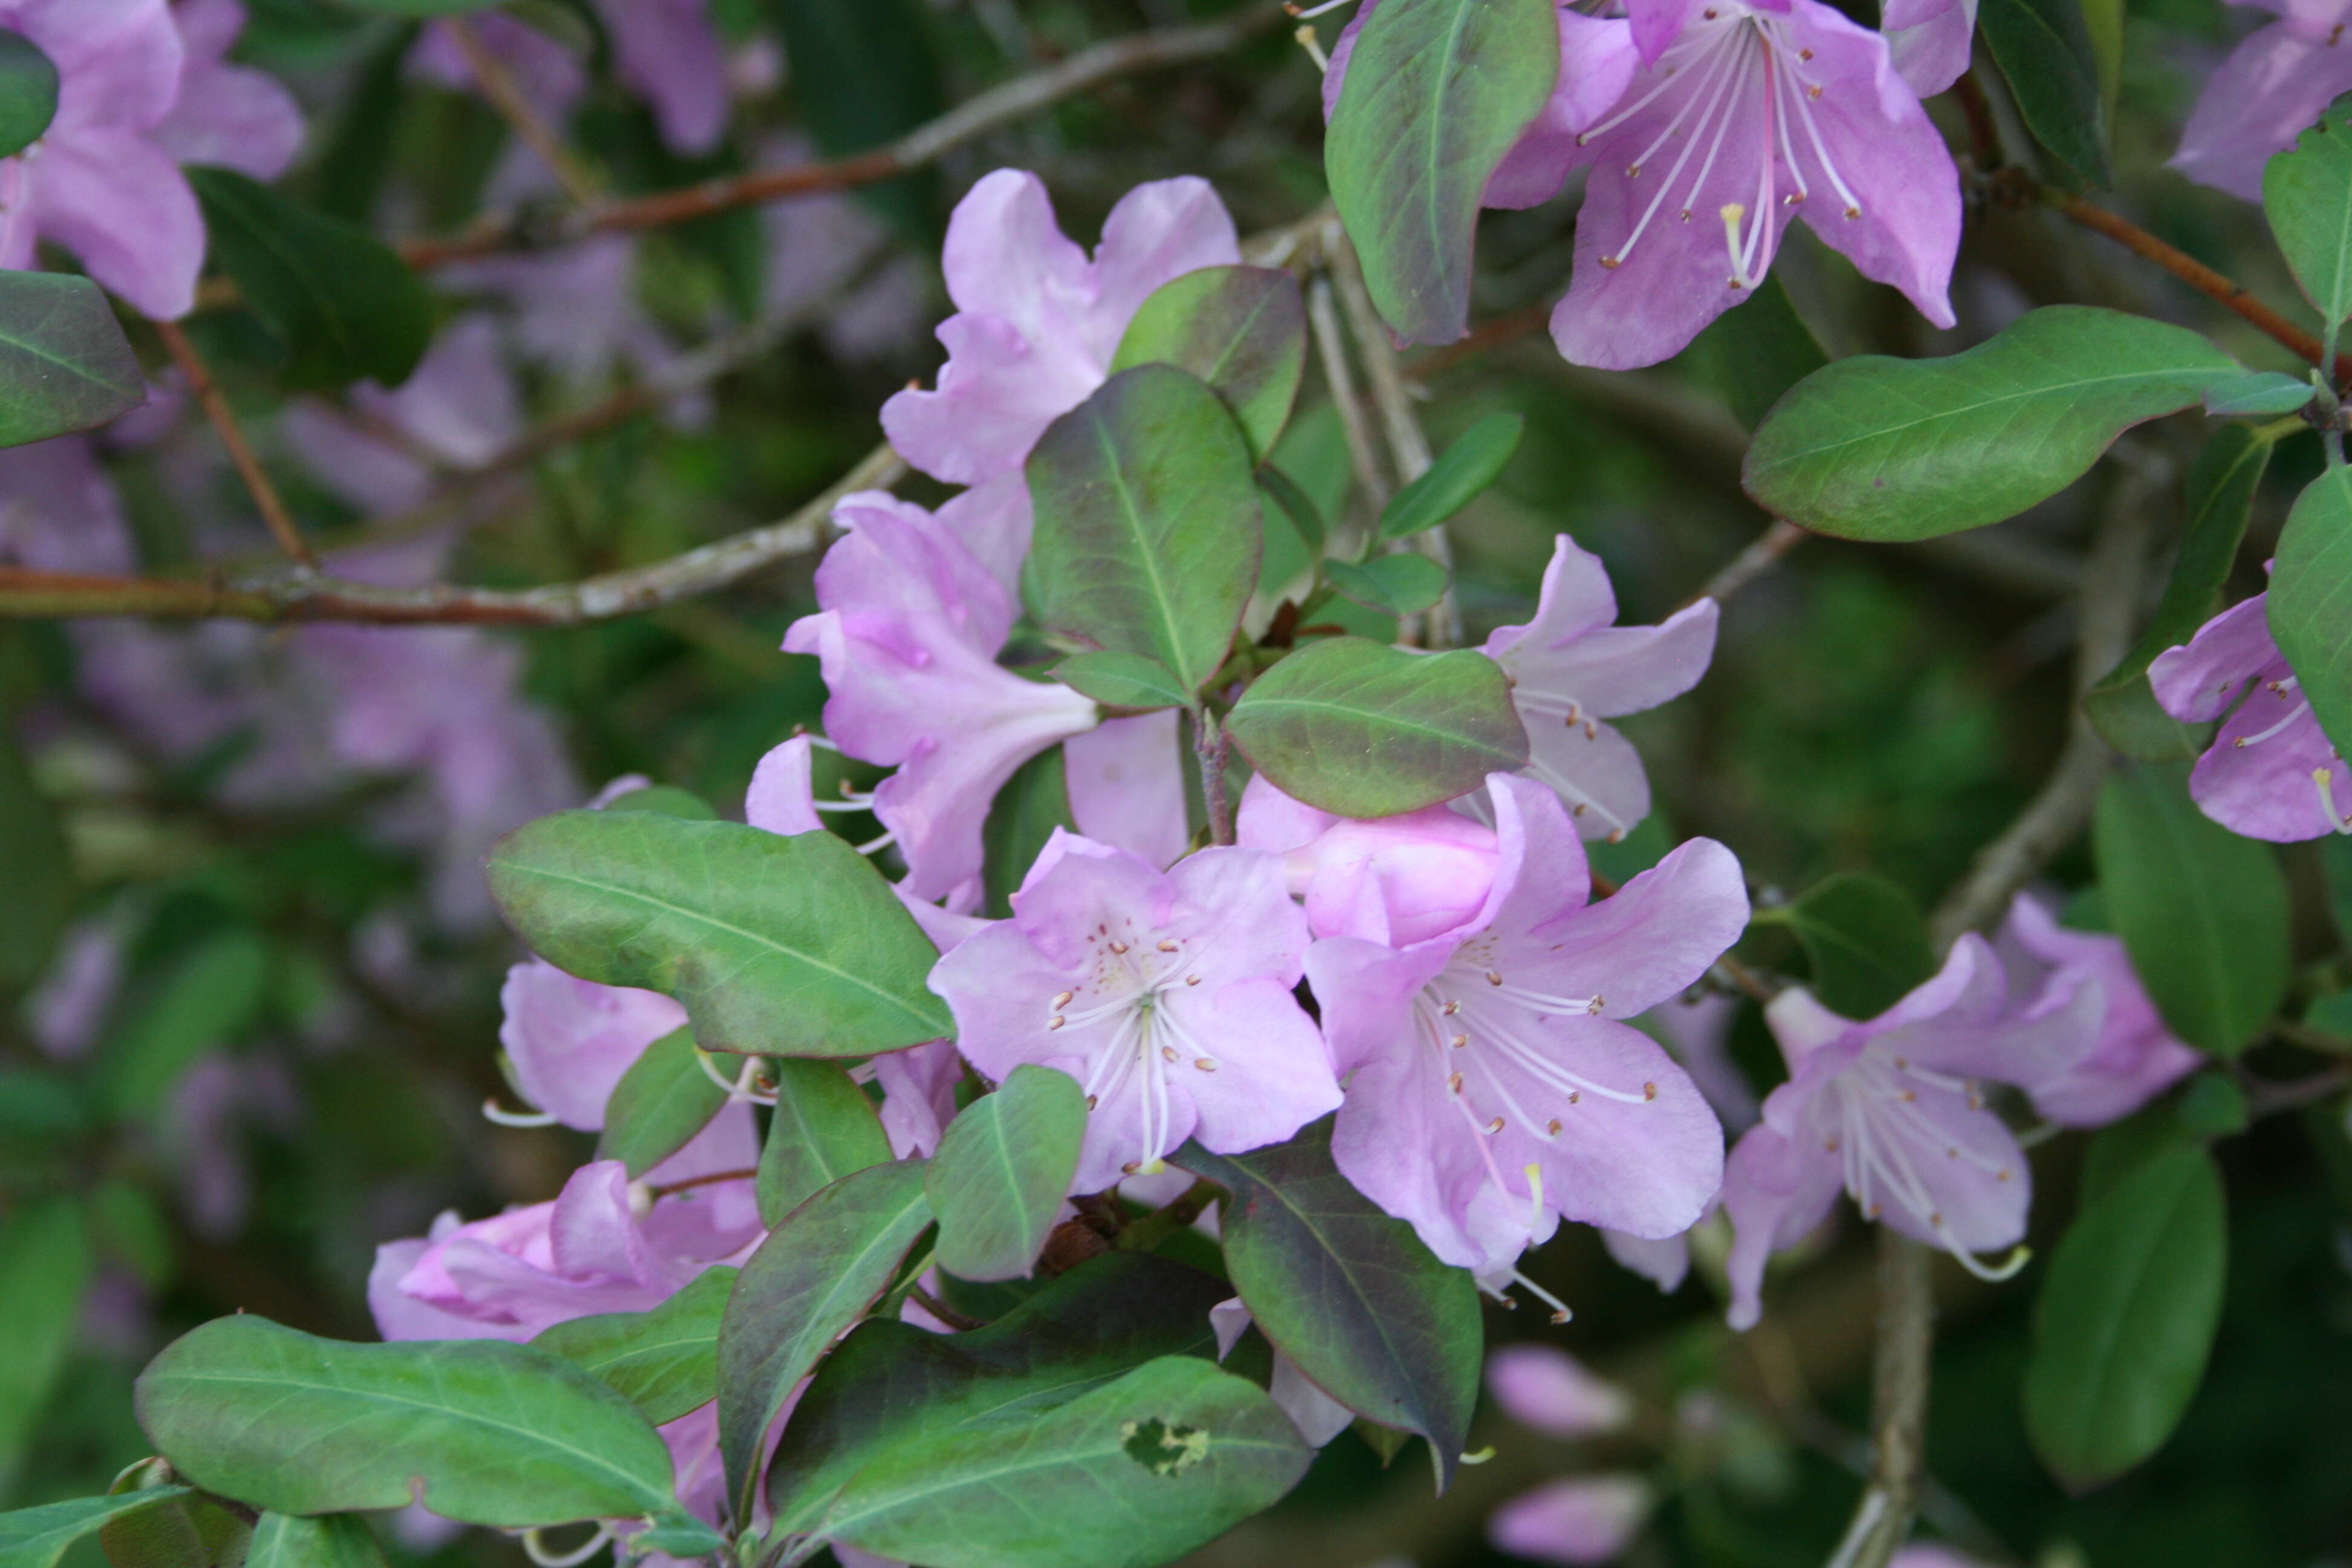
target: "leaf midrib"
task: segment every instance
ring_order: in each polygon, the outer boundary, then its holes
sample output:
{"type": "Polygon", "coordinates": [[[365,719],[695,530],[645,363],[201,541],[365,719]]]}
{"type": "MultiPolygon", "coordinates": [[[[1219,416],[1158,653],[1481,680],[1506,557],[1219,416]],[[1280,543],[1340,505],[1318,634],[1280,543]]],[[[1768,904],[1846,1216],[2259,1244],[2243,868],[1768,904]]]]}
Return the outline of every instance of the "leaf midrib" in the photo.
{"type": "MultiPolygon", "coordinates": [[[[2147,371],[2043,384],[2020,392],[2005,394],[1965,405],[1942,409],[1900,424],[1882,425],[1836,441],[1810,446],[1783,457],[1774,457],[1759,466],[1759,472],[1769,472],[1808,461],[1843,448],[1889,437],[1925,426],[1965,416],[2004,405],[2100,386],[2137,382],[2159,382],[2198,373],[2186,369],[2162,372],[2147,371]]],[[[1892,364],[1911,365],[1935,363],[1895,360],[1892,364]]],[[[2222,374],[2217,368],[2210,374],[2222,374]]]]}

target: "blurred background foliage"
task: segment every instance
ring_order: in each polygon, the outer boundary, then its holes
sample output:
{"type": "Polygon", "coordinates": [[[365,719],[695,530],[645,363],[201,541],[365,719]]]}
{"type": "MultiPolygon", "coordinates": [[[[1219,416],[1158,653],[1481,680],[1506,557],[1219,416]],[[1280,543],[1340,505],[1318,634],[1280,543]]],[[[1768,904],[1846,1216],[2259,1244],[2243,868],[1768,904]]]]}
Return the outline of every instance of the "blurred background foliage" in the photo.
{"type": "MultiPolygon", "coordinates": [[[[380,826],[399,777],[356,771],[294,807],[226,804],[216,786],[249,738],[171,760],[75,696],[79,644],[57,625],[0,624],[0,700],[18,721],[0,742],[0,983],[17,997],[0,1013],[0,1508],[90,1493],[142,1453],[129,1380],[158,1345],[197,1321],[242,1309],[341,1337],[373,1337],[362,1290],[374,1247],[454,1208],[469,1216],[551,1197],[592,1142],[564,1130],[494,1127],[499,981],[517,947],[494,923],[446,918],[426,858],[380,826]],[[75,964],[113,963],[79,1058],[43,1051],[33,1021],[73,984],[75,964]]],[[[789,512],[872,447],[881,400],[937,367],[938,245],[952,199],[991,167],[1036,169],[1079,237],[1136,182],[1191,172],[1212,179],[1246,234],[1297,220],[1322,199],[1317,78],[1305,54],[1276,32],[1212,64],[1118,81],[855,198],[709,217],[636,244],[626,296],[662,338],[683,347],[774,316],[809,254],[848,241],[857,258],[778,342],[706,390],[561,446],[469,497],[451,575],[495,586],[559,581],[659,558],[789,512]]],[[[1624,869],[1694,832],[1734,845],[1764,900],[1865,868],[1932,901],[2033,792],[2068,722],[2072,607],[2089,521],[2112,480],[2096,475],[2029,516],[1964,538],[1900,550],[1809,542],[1729,605],[1715,668],[1693,696],[1628,722],[1659,795],[1658,824],[1611,853],[1624,869]]],[[[2352,1562],[2352,1163],[2338,1120],[2278,1117],[2226,1147],[2232,1240],[2225,1320],[2209,1379],[2174,1441],[2145,1468],[2090,1497],[2065,1497],[2026,1447],[2017,1395],[2037,1268],[2006,1289],[1949,1278],[1931,1419],[1929,1524],[1986,1561],[2120,1568],[2352,1562]]],[[[1869,1341],[1867,1249],[1850,1233],[1790,1276],[1756,1335],[1729,1336],[1704,1268],[1665,1303],[1573,1226],[1529,1270],[1578,1310],[1567,1329],[1495,1312],[1489,1335],[1560,1342],[1642,1395],[1630,1433],[1574,1448],[1486,1420],[1496,1458],[1435,1500],[1417,1454],[1391,1470],[1344,1436],[1284,1509],[1202,1553],[1204,1563],[1448,1568],[1506,1561],[1483,1542],[1484,1510],[1543,1475],[1625,1464],[1654,1473],[1667,1500],[1629,1562],[1769,1568],[1822,1562],[1854,1496],[1869,1341]]],[[[1453,530],[1471,636],[1525,616],[1556,531],[1604,557],[1630,622],[1654,621],[1695,592],[1764,525],[1736,481],[1762,304],[1735,313],[1661,371],[1612,376],[1565,367],[1539,334],[1422,360],[1435,446],[1497,409],[1523,413],[1529,433],[1508,473],[1453,530]]],[[[1211,0],[711,0],[746,79],[730,138],[705,159],[678,159],[604,69],[565,130],[583,162],[616,194],[877,143],[988,86],[1101,40],[1217,13],[1211,0]]],[[[756,757],[821,710],[816,662],[775,651],[810,597],[809,558],[714,597],[609,624],[510,637],[582,790],[636,772],[737,806],[756,757]]],[[[456,230],[489,203],[509,132],[487,105],[407,68],[415,30],[320,0],[253,0],[239,58],[280,74],[304,100],[312,137],[285,190],[389,237],[456,230]]],[[[1989,335],[2031,303],[2095,301],[2197,323],[2257,367],[2280,353],[2180,289],[2041,210],[1979,214],[1955,284],[1962,327],[1939,334],[1797,230],[1778,268],[1805,325],[1832,352],[1947,353],[1989,335]]],[[[2210,0],[2132,0],[2116,142],[2116,205],[2277,302],[2298,301],[2251,209],[2162,170],[2194,88],[2249,20],[2210,0]]],[[[264,544],[233,476],[190,421],[173,436],[109,457],[144,568],[160,573],[264,544]]],[[[1487,216],[1477,313],[1500,321],[1558,294],[1568,267],[1574,193],[1538,210],[1487,216]]],[[[248,313],[224,310],[191,329],[267,448],[284,403],[278,346],[248,313]]],[[[1349,504],[1339,423],[1311,376],[1280,463],[1331,514],[1349,504]]],[[[2352,901],[2343,844],[2286,847],[2310,955],[2352,901]]],[[[2318,462],[2311,437],[2286,443],[2260,500],[2235,590],[2253,591],[2288,500],[2318,462]]],[[[369,518],[327,479],[275,465],[306,534],[348,542],[369,518]]],[[[591,384],[518,363],[527,424],[586,407],[634,372],[605,367],[591,384]]],[[[2069,1210],[2080,1139],[2042,1149],[2037,1226],[2045,1243],[2069,1210]]],[[[584,5],[532,0],[513,8],[603,65],[601,36],[584,5]]],[[[400,1542],[413,1562],[517,1561],[499,1536],[400,1542]]],[[[2187,420],[2143,431],[2135,459],[2184,468],[2197,431],[2187,420]]],[[[437,315],[513,306],[452,272],[432,278],[437,315]]],[[[1751,1006],[1734,1026],[1735,1052],[1765,1089],[1778,1066],[1751,1006]]],[[[1786,937],[1763,934],[1752,957],[1801,973],[1786,937]]],[[[2080,849],[2054,870],[2074,887],[2091,874],[2080,849]]]]}

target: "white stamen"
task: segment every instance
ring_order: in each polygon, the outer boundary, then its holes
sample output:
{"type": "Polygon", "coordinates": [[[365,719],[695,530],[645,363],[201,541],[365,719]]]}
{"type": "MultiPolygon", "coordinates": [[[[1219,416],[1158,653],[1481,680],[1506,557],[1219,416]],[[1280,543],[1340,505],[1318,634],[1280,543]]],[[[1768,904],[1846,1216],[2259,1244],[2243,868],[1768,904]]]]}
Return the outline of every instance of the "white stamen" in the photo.
{"type": "Polygon", "coordinates": [[[2332,790],[2333,772],[2327,768],[2314,769],[2313,777],[2319,797],[2324,818],[2336,834],[2352,835],[2352,816],[2340,815],[2336,807],[2332,790]]]}
{"type": "Polygon", "coordinates": [[[505,1110],[493,1098],[485,1100],[481,1108],[482,1117],[497,1125],[512,1128],[539,1128],[555,1124],[558,1119],[545,1110],[516,1111],[505,1110]]]}

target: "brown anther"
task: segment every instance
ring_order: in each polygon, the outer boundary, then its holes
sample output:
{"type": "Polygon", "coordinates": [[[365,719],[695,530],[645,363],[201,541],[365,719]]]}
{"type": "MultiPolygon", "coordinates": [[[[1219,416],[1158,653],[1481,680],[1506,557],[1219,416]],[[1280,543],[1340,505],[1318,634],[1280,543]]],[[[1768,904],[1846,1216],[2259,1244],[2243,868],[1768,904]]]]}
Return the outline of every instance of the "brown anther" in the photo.
{"type": "Polygon", "coordinates": [[[1600,258],[1600,266],[1604,269],[1614,270],[1621,263],[1621,258],[1611,257],[1603,257],[1600,258]]]}
{"type": "Polygon", "coordinates": [[[1627,178],[1638,178],[1641,173],[1641,166],[1638,163],[1626,166],[1625,174],[1627,178]]]}
{"type": "Polygon", "coordinates": [[[1164,952],[1172,953],[1180,951],[1180,945],[1173,941],[1162,940],[1157,945],[1158,951],[1164,952]]]}
{"type": "Polygon", "coordinates": [[[1075,998],[1075,992],[1068,990],[1064,990],[1056,994],[1053,1003],[1054,1009],[1058,1010],[1067,1006],[1075,998]]]}
{"type": "Polygon", "coordinates": [[[1499,1133],[1504,1128],[1506,1124],[1505,1120],[1499,1116],[1495,1118],[1486,1125],[1485,1131],[1487,1134],[1492,1135],[1499,1133]]]}
{"type": "Polygon", "coordinates": [[[1643,1099],[1645,1102],[1654,1100],[1657,1096],[1657,1088],[1654,1082],[1645,1082],[1643,1086],[1643,1099]]]}
{"type": "Polygon", "coordinates": [[[1865,1212],[1865,1217],[1874,1221],[1880,1217],[1883,1209],[1880,1205],[1874,1202],[1866,1206],[1865,1212]]]}
{"type": "Polygon", "coordinates": [[[1692,216],[1691,209],[1685,207],[1679,210],[1679,221],[1685,223],[1689,222],[1692,216]]]}
{"type": "Polygon", "coordinates": [[[1461,1092],[1464,1079],[1462,1074],[1458,1072],[1450,1073],[1447,1082],[1449,1093],[1458,1096],[1461,1092]]]}
{"type": "Polygon", "coordinates": [[[1186,976],[1184,983],[1187,986],[1196,986],[1201,984],[1201,977],[1196,974],[1191,974],[1186,976]]]}
{"type": "Polygon", "coordinates": [[[1122,1164],[1121,1169],[1124,1173],[1130,1175],[1138,1173],[1140,1168],[1140,1162],[1129,1162],[1122,1164]]]}
{"type": "Polygon", "coordinates": [[[1911,1103],[1916,1101],[1916,1096],[1914,1091],[1905,1089],[1898,1092],[1898,1100],[1903,1103],[1911,1103]]]}
{"type": "Polygon", "coordinates": [[[1164,1060],[1172,1063],[1180,1059],[1178,1052],[1171,1047],[1162,1046],[1161,1052],[1164,1060]]]}
{"type": "Polygon", "coordinates": [[[1128,945],[1114,939],[1108,944],[1109,950],[1116,955],[1125,955],[1129,950],[1128,945]]]}
{"type": "Polygon", "coordinates": [[[1213,1059],[1203,1057],[1195,1059],[1193,1064],[1196,1069],[1207,1072],[1213,1072],[1216,1070],[1216,1064],[1213,1059]]]}
{"type": "Polygon", "coordinates": [[[1823,1146],[1826,1152],[1834,1153],[1838,1152],[1840,1149],[1840,1142],[1835,1137],[1825,1139],[1823,1146]]]}
{"type": "Polygon", "coordinates": [[[1580,802],[1572,809],[1570,816],[1580,817],[1587,813],[1588,807],[1587,803],[1580,802]]]}
{"type": "Polygon", "coordinates": [[[1809,48],[1801,48],[1799,54],[1801,60],[1809,61],[1814,58],[1814,52],[1809,48]]]}
{"type": "Polygon", "coordinates": [[[1596,994],[1588,1005],[1586,1011],[1591,1016],[1598,1016],[1602,1012],[1605,1006],[1605,998],[1596,994]]]}
{"type": "Polygon", "coordinates": [[[1091,1111],[1097,1108],[1098,1097],[1093,1094],[1088,1094],[1086,1098],[1086,1103],[1087,1110],[1091,1111]]]}
{"type": "Polygon", "coordinates": [[[1469,1038],[1466,1034],[1457,1034],[1451,1037],[1449,1042],[1452,1048],[1457,1049],[1465,1048],[1469,1042],[1469,1038]]]}
{"type": "Polygon", "coordinates": [[[1564,1310],[1555,1310],[1550,1316],[1550,1321],[1555,1325],[1564,1325],[1571,1321],[1570,1313],[1564,1310]]]}
{"type": "Polygon", "coordinates": [[[1808,98],[1818,100],[1823,96],[1823,89],[1819,85],[1811,85],[1807,88],[1808,98]]]}
{"type": "Polygon", "coordinates": [[[1550,1119],[1547,1124],[1547,1132],[1551,1135],[1557,1135],[1562,1131],[1562,1122],[1557,1119],[1550,1119]]]}
{"type": "Polygon", "coordinates": [[[1065,1026],[1066,1019],[1060,1016],[1055,1016],[1050,1018],[1048,1026],[1049,1032],[1058,1030],[1065,1026]]]}
{"type": "Polygon", "coordinates": [[[1461,1004],[1459,999],[1446,1001],[1442,1009],[1443,1016],[1453,1016],[1460,1011],[1461,1004]]]}
{"type": "Polygon", "coordinates": [[[1996,1182],[2006,1183],[2011,1179],[2011,1171],[2005,1167],[1996,1173],[1996,1182]]]}
{"type": "Polygon", "coordinates": [[[1569,1097],[1569,1102],[1573,1105],[1580,1102],[1580,1090],[1570,1090],[1569,1097]]]}
{"type": "Polygon", "coordinates": [[[1593,721],[1588,720],[1584,721],[1583,728],[1586,738],[1590,741],[1597,738],[1597,728],[1593,721]]]}
{"type": "Polygon", "coordinates": [[[1943,1226],[1944,1222],[1940,1213],[1931,1213],[1929,1216],[1931,1226],[1939,1228],[1943,1226]]]}
{"type": "Polygon", "coordinates": [[[1505,983],[1499,972],[1489,971],[1485,973],[1485,978],[1490,985],[1499,987],[1505,983]]]}

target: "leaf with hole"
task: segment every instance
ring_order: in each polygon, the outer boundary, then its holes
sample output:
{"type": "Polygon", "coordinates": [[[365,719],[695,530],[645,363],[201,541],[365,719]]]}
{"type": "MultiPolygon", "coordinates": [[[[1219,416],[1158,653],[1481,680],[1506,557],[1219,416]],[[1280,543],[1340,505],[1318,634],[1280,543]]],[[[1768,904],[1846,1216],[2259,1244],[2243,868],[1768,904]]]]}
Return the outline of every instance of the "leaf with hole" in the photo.
{"type": "Polygon", "coordinates": [[[1396,540],[1439,525],[1454,516],[1496,480],[1517,451],[1525,431],[1525,417],[1514,412],[1486,416],[1452,442],[1428,470],[1398,491],[1381,512],[1379,528],[1381,537],[1396,540]]]}
{"type": "Polygon", "coordinates": [[[1255,462],[1263,460],[1283,431],[1304,374],[1307,318],[1297,283],[1286,270],[1242,266],[1217,266],[1184,273],[1151,293],[1129,321],[1109,367],[1113,374],[1141,363],[1162,363],[1188,372],[1213,389],[1240,426],[1255,462]]]}
{"type": "Polygon", "coordinates": [[[22,270],[0,270],[0,447],[17,447],[100,425],[146,402],[146,384],[136,358],[103,292],[87,278],[22,270]]]}
{"type": "Polygon", "coordinates": [[[926,1177],[926,1188],[940,1226],[937,1254],[940,1266],[966,1280],[991,1281],[1029,1276],[1069,1190],[1087,1122],[1087,1105],[1076,1079],[1055,1069],[1026,1063],[1014,1068],[996,1090],[974,1101],[948,1125],[926,1177]]]}
{"type": "Polygon", "coordinates": [[[629,1399],[650,1423],[662,1426],[715,1399],[717,1392],[717,1342],[719,1321],[739,1270],[717,1266],[701,1273],[669,1299],[646,1311],[595,1314],[559,1322],[541,1331],[531,1343],[569,1361],[629,1399]]]}

